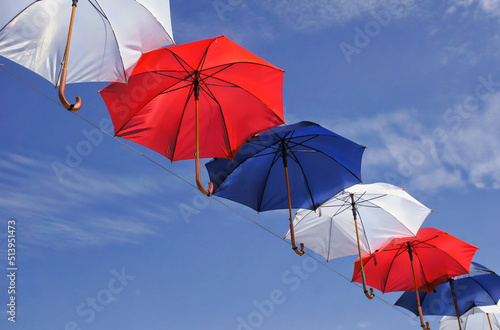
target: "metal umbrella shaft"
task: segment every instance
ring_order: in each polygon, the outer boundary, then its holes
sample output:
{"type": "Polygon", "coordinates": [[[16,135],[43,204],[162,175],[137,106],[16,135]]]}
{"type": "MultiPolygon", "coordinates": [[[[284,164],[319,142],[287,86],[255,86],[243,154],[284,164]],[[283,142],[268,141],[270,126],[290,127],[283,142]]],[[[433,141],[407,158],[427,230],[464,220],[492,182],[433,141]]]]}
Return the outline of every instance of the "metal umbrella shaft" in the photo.
{"type": "Polygon", "coordinates": [[[359,256],[360,264],[360,268],[362,280],[363,288],[365,295],[368,299],[373,299],[375,295],[374,292],[373,288],[370,288],[370,293],[368,293],[368,289],[366,283],[365,274],[363,266],[361,251],[359,235],[358,227],[357,222],[356,207],[354,199],[354,194],[350,194],[352,210],[354,220],[356,235],[358,252],[359,256]]]}
{"type": "Polygon", "coordinates": [[[65,96],[65,92],[67,72],[67,65],[69,52],[74,20],[75,13],[78,1],[79,0],[73,0],[72,6],[72,10],[66,46],[61,75],[59,89],[59,97],[62,104],[67,110],[72,111],[76,111],[80,109],[82,105],[82,101],[80,97],[76,97],[76,104],[71,104],[66,100],[65,96]]]}
{"type": "Polygon", "coordinates": [[[410,242],[407,242],[408,253],[410,258],[412,271],[414,282],[416,295],[417,299],[418,309],[421,325],[421,327],[425,330],[430,330],[429,324],[427,321],[426,325],[424,322],[420,299],[418,291],[418,286],[415,273],[413,260],[413,256],[410,242]]]}

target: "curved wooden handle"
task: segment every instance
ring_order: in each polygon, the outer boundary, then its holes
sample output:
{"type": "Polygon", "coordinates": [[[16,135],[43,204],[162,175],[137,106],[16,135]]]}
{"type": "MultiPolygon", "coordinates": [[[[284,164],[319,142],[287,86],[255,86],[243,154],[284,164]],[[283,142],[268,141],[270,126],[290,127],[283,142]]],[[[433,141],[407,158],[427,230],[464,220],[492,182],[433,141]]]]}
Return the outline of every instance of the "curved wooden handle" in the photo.
{"type": "Polygon", "coordinates": [[[66,82],[67,72],[67,65],[70,46],[73,26],[74,18],[78,0],[73,0],[72,6],[72,10],[67,40],[66,46],[63,63],[63,68],[61,74],[60,84],[59,89],[59,97],[62,104],[67,110],[72,111],[76,111],[80,109],[82,105],[82,100],[80,97],[76,97],[76,101],[75,104],[71,104],[66,100],[65,93],[66,82]]]}
{"type": "Polygon", "coordinates": [[[303,243],[300,243],[300,251],[298,248],[295,244],[295,242],[293,242],[292,246],[293,244],[292,250],[293,248],[294,252],[300,256],[304,254],[305,252],[305,247],[303,243]]]}
{"type": "Polygon", "coordinates": [[[209,186],[208,190],[204,188],[200,181],[197,179],[196,181],[198,189],[204,194],[208,196],[211,196],[213,193],[214,187],[212,182],[208,182],[208,186],[209,186]]]}
{"type": "Polygon", "coordinates": [[[62,71],[59,89],[59,98],[62,104],[67,110],[72,111],[76,111],[80,109],[82,105],[82,100],[81,98],[77,96],[75,104],[71,104],[66,100],[65,93],[66,82],[67,70],[65,67],[62,71]]]}
{"type": "Polygon", "coordinates": [[[211,182],[208,183],[209,189],[207,190],[204,188],[201,182],[200,165],[200,160],[197,153],[197,157],[195,162],[196,168],[196,183],[199,190],[204,194],[208,196],[210,196],[213,194],[214,188],[213,183],[211,182]]]}
{"type": "Polygon", "coordinates": [[[364,292],[366,297],[371,300],[372,299],[375,297],[374,290],[373,288],[368,289],[371,291],[368,291],[365,283],[363,283],[364,285],[364,292]],[[369,292],[371,293],[368,293],[369,292]]]}

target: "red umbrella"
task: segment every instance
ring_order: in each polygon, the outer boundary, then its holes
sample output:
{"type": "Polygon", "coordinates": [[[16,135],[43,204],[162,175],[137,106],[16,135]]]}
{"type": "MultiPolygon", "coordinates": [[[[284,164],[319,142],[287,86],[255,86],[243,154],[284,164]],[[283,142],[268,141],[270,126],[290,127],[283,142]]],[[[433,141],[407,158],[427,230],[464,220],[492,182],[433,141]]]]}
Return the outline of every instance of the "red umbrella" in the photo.
{"type": "MultiPolygon", "coordinates": [[[[452,277],[468,273],[472,259],[478,248],[440,230],[432,228],[423,228],[418,231],[416,237],[396,238],[383,247],[368,255],[363,255],[362,260],[367,284],[376,288],[383,292],[404,291],[415,291],[419,300],[418,290],[429,292],[452,277]]],[[[352,281],[362,283],[360,264],[358,259],[355,263],[355,268],[352,281]]],[[[421,327],[425,328],[420,306],[418,301],[421,327]]]]}
{"type": "Polygon", "coordinates": [[[213,189],[210,182],[208,191],[201,186],[199,158],[234,158],[241,146],[253,135],[284,123],[282,100],[282,83],[284,71],[268,63],[225,37],[220,37],[175,46],[161,48],[144,54],[137,64],[127,84],[121,83],[113,83],[100,91],[111,116],[115,130],[115,135],[134,141],[162,154],[171,160],[196,159],[196,178],[199,189],[209,196],[213,189]]]}

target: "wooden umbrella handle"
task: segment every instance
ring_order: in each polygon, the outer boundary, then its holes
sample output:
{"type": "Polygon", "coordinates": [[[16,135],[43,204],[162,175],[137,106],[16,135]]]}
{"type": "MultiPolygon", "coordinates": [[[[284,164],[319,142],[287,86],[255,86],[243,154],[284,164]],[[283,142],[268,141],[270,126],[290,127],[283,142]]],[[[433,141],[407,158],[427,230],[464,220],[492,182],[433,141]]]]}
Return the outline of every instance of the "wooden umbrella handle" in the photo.
{"type": "Polygon", "coordinates": [[[195,101],[195,126],[196,133],[195,131],[196,139],[196,159],[195,163],[196,171],[196,183],[199,190],[205,195],[210,196],[213,194],[214,187],[212,182],[209,182],[209,188],[208,190],[204,188],[201,182],[200,166],[199,135],[199,102],[197,92],[194,93],[196,94],[195,101]]]}
{"type": "Polygon", "coordinates": [[[198,151],[197,153],[197,157],[195,162],[196,164],[196,183],[199,190],[204,194],[208,196],[210,196],[213,194],[214,188],[213,184],[212,182],[208,182],[208,186],[209,186],[208,190],[204,188],[201,182],[200,166],[200,162],[198,154],[198,151]]]}
{"type": "Polygon", "coordinates": [[[350,195],[352,211],[355,227],[356,236],[357,242],[358,252],[360,263],[360,268],[362,280],[362,283],[365,296],[370,300],[374,298],[375,296],[373,288],[370,288],[370,293],[367,292],[369,292],[366,284],[365,272],[364,271],[362,257],[360,244],[359,233],[357,222],[356,207],[354,197],[355,196],[351,193],[350,195]]]}
{"type": "Polygon", "coordinates": [[[76,101],[75,104],[70,104],[67,100],[65,96],[65,92],[67,72],[67,65],[69,52],[72,33],[75,12],[77,5],[78,0],[73,0],[72,11],[69,28],[67,41],[63,63],[63,68],[61,74],[60,84],[59,89],[59,98],[62,104],[67,110],[72,111],[76,111],[80,109],[82,105],[82,100],[80,97],[76,97],[76,101]]]}
{"type": "MultiPolygon", "coordinates": [[[[304,254],[305,252],[305,247],[303,243],[300,243],[300,251],[298,248],[295,241],[295,236],[293,222],[292,208],[290,192],[290,188],[288,172],[288,168],[286,165],[286,161],[284,161],[285,167],[284,165],[286,179],[286,183],[288,202],[289,208],[290,230],[290,236],[291,240],[292,248],[295,253],[300,256],[304,254]]],[[[286,157],[286,154],[283,156],[286,157]]]]}
{"type": "Polygon", "coordinates": [[[63,106],[69,111],[76,111],[80,109],[82,105],[82,100],[81,98],[77,96],[75,104],[71,104],[66,100],[65,93],[66,81],[67,71],[66,64],[64,64],[64,67],[62,71],[59,89],[59,98],[63,106]]]}

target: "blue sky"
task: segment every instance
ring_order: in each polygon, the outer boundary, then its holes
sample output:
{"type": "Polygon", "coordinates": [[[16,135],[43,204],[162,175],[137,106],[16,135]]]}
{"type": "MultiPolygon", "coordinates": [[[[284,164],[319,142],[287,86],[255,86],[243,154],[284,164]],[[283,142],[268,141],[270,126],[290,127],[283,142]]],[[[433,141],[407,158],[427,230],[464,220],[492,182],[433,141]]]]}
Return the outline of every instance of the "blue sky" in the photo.
{"type": "MultiPolygon", "coordinates": [[[[281,240],[288,230],[287,210],[258,213],[236,203],[206,198],[191,185],[194,181],[194,161],[171,162],[158,154],[126,141],[146,158],[102,132],[88,122],[111,132],[108,113],[98,92],[106,83],[84,83],[67,85],[68,100],[81,95],[85,105],[75,114],[69,113],[57,104],[57,92],[46,80],[1,57],[0,82],[0,265],[6,275],[7,220],[17,219],[18,266],[17,291],[17,329],[418,329],[417,319],[392,305],[400,294],[376,292],[377,298],[368,302],[359,286],[350,282],[355,256],[325,261],[311,250],[301,258],[291,251],[288,241],[281,240]]],[[[433,210],[422,226],[439,228],[480,248],[474,260],[496,271],[500,270],[496,242],[499,229],[500,199],[500,66],[500,0],[427,1],[395,0],[347,1],[279,0],[247,1],[186,1],[171,1],[173,31],[177,44],[224,35],[285,71],[283,91],[286,123],[310,120],[367,147],[361,172],[365,183],[386,182],[400,186],[433,210]]],[[[0,300],[6,311],[8,279],[0,276],[0,300]]],[[[5,315],[0,320],[0,328],[14,328],[5,315]]],[[[439,318],[425,317],[437,330],[439,318]]]]}

